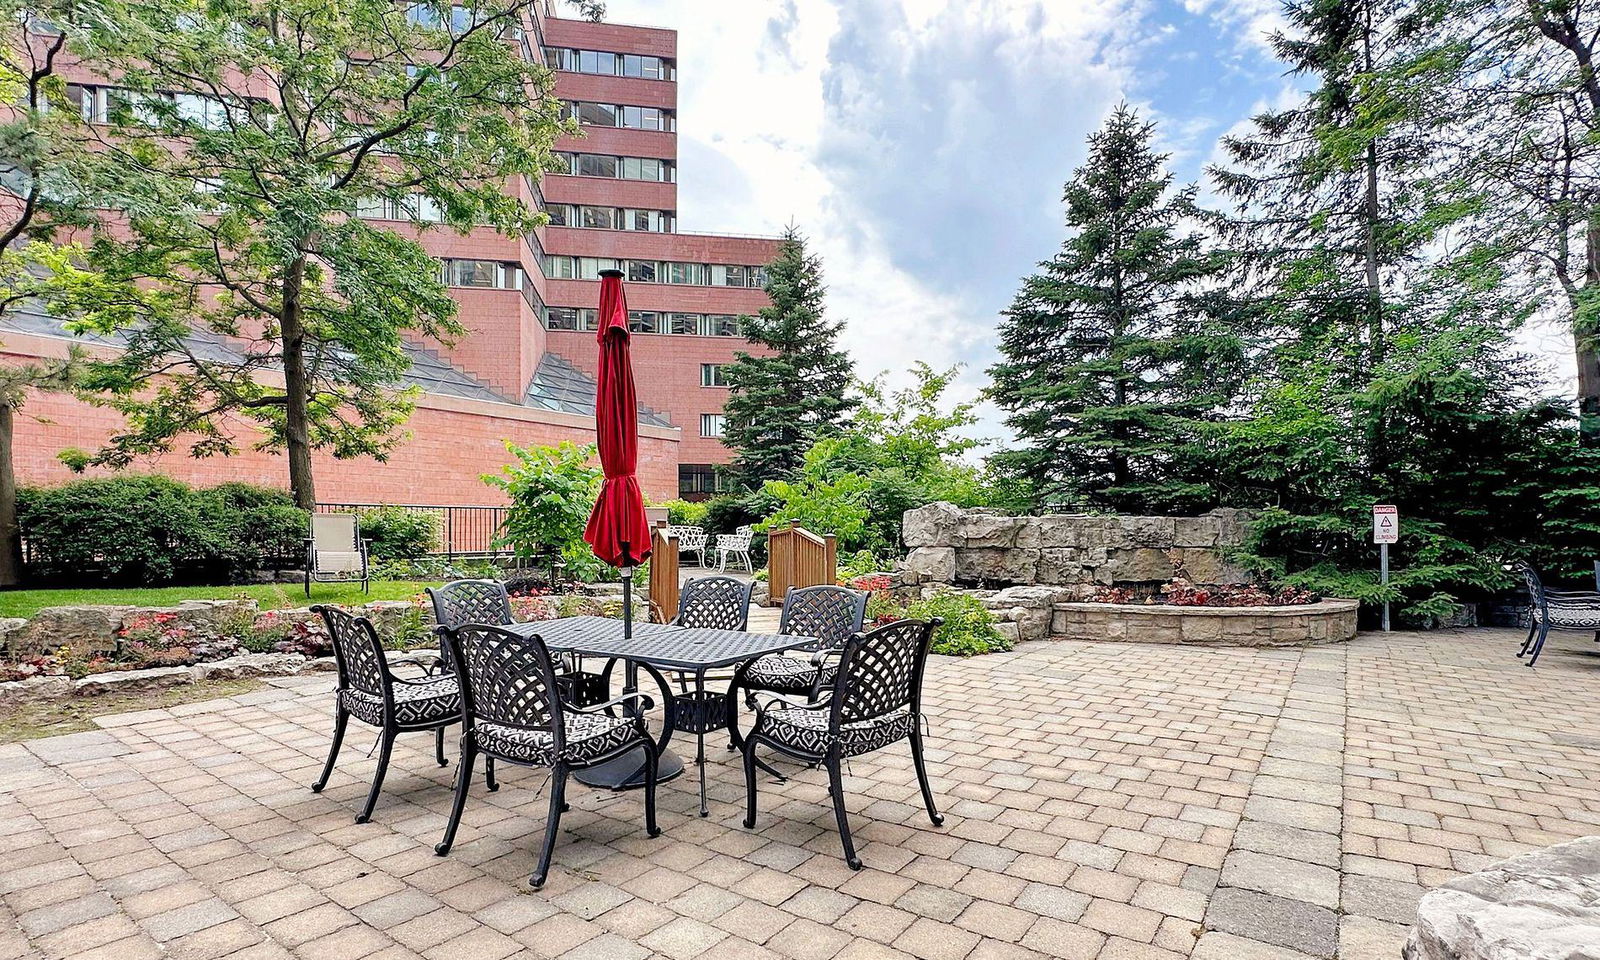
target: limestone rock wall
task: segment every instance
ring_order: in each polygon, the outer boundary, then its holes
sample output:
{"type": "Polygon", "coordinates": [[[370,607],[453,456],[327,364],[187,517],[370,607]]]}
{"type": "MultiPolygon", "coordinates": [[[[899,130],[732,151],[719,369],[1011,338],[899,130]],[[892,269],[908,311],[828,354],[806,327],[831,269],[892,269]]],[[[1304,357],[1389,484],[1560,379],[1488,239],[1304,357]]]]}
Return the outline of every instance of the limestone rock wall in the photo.
{"type": "Polygon", "coordinates": [[[1180,558],[1191,580],[1203,584],[1244,583],[1250,579],[1246,572],[1224,560],[1225,551],[1243,544],[1251,517],[1248,511],[1220,509],[1199,517],[1164,517],[1054,514],[1039,516],[1017,516],[986,508],[962,508],[941,501],[905,512],[902,531],[909,553],[900,574],[905,585],[944,584],[963,586],[1040,585],[1071,588],[1068,595],[1085,596],[1100,584],[1161,584],[1174,574],[1173,557],[1180,558]]]}

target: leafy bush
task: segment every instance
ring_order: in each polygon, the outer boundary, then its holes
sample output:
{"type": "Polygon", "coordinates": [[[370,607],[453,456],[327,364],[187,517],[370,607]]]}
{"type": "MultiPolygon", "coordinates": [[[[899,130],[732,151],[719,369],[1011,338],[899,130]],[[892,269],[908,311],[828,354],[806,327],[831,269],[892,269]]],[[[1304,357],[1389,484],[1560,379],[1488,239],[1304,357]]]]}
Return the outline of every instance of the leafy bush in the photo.
{"type": "Polygon", "coordinates": [[[906,610],[907,617],[922,619],[943,618],[944,622],[935,633],[932,644],[932,653],[963,657],[1011,650],[1014,644],[996,629],[994,616],[977,597],[942,591],[931,596],[911,603],[906,610]]]}
{"type": "Polygon", "coordinates": [[[392,505],[386,505],[360,514],[361,535],[371,541],[370,554],[374,560],[411,560],[426,556],[439,546],[439,521],[437,516],[392,505]]]}
{"type": "Polygon", "coordinates": [[[127,476],[79,480],[53,488],[30,488],[18,493],[19,525],[29,548],[29,576],[42,581],[101,582],[117,585],[153,585],[178,582],[229,582],[277,558],[297,556],[309,521],[284,492],[234,483],[198,490],[164,476],[127,476]]]}
{"type": "Polygon", "coordinates": [[[590,583],[607,575],[608,570],[592,553],[581,537],[602,482],[603,470],[590,464],[596,451],[593,445],[578,446],[566,440],[555,446],[521,447],[508,441],[505,447],[517,460],[502,467],[501,475],[485,474],[482,480],[505,493],[511,501],[507,519],[495,542],[512,550],[517,557],[539,562],[558,555],[565,563],[567,576],[590,583]]]}
{"type": "Polygon", "coordinates": [[[890,569],[892,565],[890,561],[880,559],[869,550],[859,550],[839,562],[837,571],[839,581],[845,582],[890,569]]]}
{"type": "Polygon", "coordinates": [[[672,525],[683,525],[703,527],[707,524],[710,508],[707,502],[693,502],[680,499],[672,499],[657,505],[668,509],[669,521],[672,525]]]}

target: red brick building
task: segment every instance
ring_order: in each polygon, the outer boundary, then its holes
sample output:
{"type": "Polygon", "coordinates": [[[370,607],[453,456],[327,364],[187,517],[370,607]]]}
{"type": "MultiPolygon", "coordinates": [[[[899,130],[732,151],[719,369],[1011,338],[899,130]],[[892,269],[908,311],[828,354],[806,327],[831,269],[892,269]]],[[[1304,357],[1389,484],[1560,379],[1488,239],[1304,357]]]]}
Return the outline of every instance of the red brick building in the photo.
{"type": "MultiPolygon", "coordinates": [[[[407,427],[409,437],[387,462],[316,460],[319,501],[463,504],[494,502],[499,497],[479,479],[510,460],[503,443],[591,442],[598,271],[618,267],[626,275],[641,414],[640,479],[649,497],[704,496],[712,489],[712,468],[730,458],[719,438],[726,395],[720,368],[752,345],[740,335],[738,318],[766,306],[763,266],[776,254],[776,239],[677,234],[676,31],[559,18],[541,3],[521,41],[526,56],[543,58],[557,72],[556,93],[586,134],[556,143],[567,171],[506,187],[549,213],[552,223],[523,238],[504,237],[487,228],[466,234],[417,228],[380,203],[360,214],[416,237],[439,261],[468,334],[451,346],[414,343],[410,381],[426,391],[407,427]]],[[[17,422],[16,472],[24,484],[56,483],[72,476],[56,457],[65,448],[92,448],[117,429],[117,415],[58,395],[38,395],[17,422]]],[[[136,467],[203,484],[235,479],[285,486],[288,469],[281,457],[250,451],[246,435],[236,457],[195,460],[175,453],[136,467]]],[[[0,354],[18,357],[64,354],[73,339],[50,318],[25,312],[6,322],[0,354]]],[[[113,87],[93,75],[68,75],[71,92],[92,119],[113,87]]]]}

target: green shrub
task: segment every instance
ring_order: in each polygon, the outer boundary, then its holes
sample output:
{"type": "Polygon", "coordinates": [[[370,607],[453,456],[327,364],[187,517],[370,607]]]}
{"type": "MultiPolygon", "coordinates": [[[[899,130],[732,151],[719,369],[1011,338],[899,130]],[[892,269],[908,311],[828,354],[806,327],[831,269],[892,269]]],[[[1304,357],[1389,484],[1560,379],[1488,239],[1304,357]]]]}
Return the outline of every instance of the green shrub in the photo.
{"type": "Polygon", "coordinates": [[[672,525],[682,525],[704,527],[707,522],[710,509],[707,502],[693,502],[680,499],[671,499],[657,505],[668,509],[669,521],[672,525]]]}
{"type": "Polygon", "coordinates": [[[969,595],[946,592],[912,602],[907,608],[906,616],[918,619],[942,618],[944,622],[935,633],[931,649],[934,654],[963,657],[1012,650],[1013,643],[996,629],[994,616],[978,598],[969,595]]]}
{"type": "Polygon", "coordinates": [[[408,510],[399,506],[387,505],[362,513],[360,517],[361,535],[371,541],[370,554],[374,560],[411,560],[426,556],[435,550],[440,542],[438,517],[433,514],[408,510]]]}
{"type": "Polygon", "coordinates": [[[502,467],[501,474],[485,474],[482,480],[505,493],[511,501],[505,524],[497,538],[497,544],[508,547],[520,558],[540,563],[557,554],[564,562],[567,577],[590,583],[611,573],[595,556],[582,538],[589,515],[600,489],[603,472],[591,464],[595,451],[594,445],[579,446],[566,440],[555,446],[520,447],[508,441],[505,447],[517,460],[502,467]]]}
{"type": "Polygon", "coordinates": [[[308,520],[284,492],[234,483],[198,490],[166,477],[129,475],[74,481],[54,488],[32,488],[19,492],[19,525],[28,546],[28,575],[35,580],[124,585],[153,585],[178,582],[231,582],[265,562],[299,555],[308,520]]]}

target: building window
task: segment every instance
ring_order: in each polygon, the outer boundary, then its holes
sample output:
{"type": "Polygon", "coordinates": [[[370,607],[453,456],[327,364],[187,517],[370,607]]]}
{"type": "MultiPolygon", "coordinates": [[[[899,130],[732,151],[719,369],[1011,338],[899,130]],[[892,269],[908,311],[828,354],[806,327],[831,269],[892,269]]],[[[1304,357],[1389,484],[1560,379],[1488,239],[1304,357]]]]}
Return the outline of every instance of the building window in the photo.
{"type": "Polygon", "coordinates": [[[701,387],[727,387],[729,384],[727,376],[727,364],[701,363],[701,387]]]}
{"type": "Polygon", "coordinates": [[[705,464],[680,464],[680,495],[694,499],[702,499],[719,491],[718,477],[715,465],[705,464]]]}
{"type": "Polygon", "coordinates": [[[578,176],[670,183],[674,181],[674,166],[672,161],[657,158],[623,157],[591,154],[557,153],[559,166],[555,173],[578,176]]]}
{"type": "Polygon", "coordinates": [[[546,65],[555,70],[656,80],[672,80],[675,76],[675,65],[673,61],[658,57],[566,48],[545,47],[544,52],[546,65]]]}
{"type": "MultiPolygon", "coordinates": [[[[632,332],[689,336],[737,337],[741,335],[738,317],[730,315],[708,315],[684,313],[660,313],[653,311],[630,311],[630,328],[632,332]]],[[[597,311],[593,308],[552,307],[543,310],[546,327],[551,330],[597,330],[597,311]]],[[[710,376],[702,366],[702,380],[710,376]]],[[[724,385],[720,382],[706,385],[724,385]]]]}
{"type": "Polygon", "coordinates": [[[675,128],[675,116],[673,111],[652,107],[610,104],[585,101],[567,101],[565,105],[567,115],[578,119],[581,124],[594,126],[613,127],[663,132],[672,132],[675,128]]]}
{"type": "Polygon", "coordinates": [[[521,289],[521,269],[517,264],[488,260],[462,259],[446,259],[441,262],[441,278],[447,286],[498,289],[521,289]]]}
{"type": "Polygon", "coordinates": [[[719,413],[703,413],[700,417],[700,437],[705,438],[719,438],[723,436],[725,421],[724,415],[719,413]]]}

